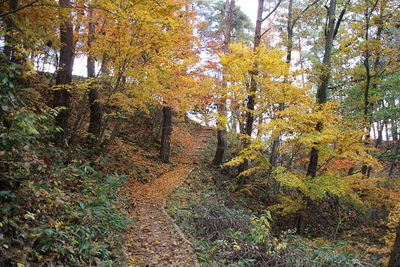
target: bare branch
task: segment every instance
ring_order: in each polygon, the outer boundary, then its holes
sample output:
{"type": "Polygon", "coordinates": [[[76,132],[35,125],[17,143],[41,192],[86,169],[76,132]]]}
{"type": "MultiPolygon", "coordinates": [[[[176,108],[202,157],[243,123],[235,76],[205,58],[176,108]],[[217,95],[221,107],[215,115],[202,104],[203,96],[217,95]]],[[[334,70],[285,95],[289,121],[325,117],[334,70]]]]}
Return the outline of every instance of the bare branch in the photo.
{"type": "Polygon", "coordinates": [[[25,5],[13,10],[5,12],[1,14],[0,13],[0,17],[1,17],[17,12],[27,7],[31,6],[35,3],[39,1],[40,0],[35,0],[25,5]]]}
{"type": "Polygon", "coordinates": [[[262,23],[263,22],[271,16],[277,9],[283,1],[284,0],[279,0],[275,7],[274,8],[267,16],[262,19],[262,23]]]}
{"type": "Polygon", "coordinates": [[[342,10],[338,18],[338,20],[335,26],[333,38],[335,38],[341,23],[343,19],[343,18],[348,6],[349,6],[350,2],[350,0],[348,0],[345,5],[345,6],[342,10]]]}
{"type": "Polygon", "coordinates": [[[261,36],[262,37],[263,36],[271,30],[271,27],[269,28],[262,33],[261,36]]]}
{"type": "Polygon", "coordinates": [[[300,15],[296,18],[294,20],[291,26],[293,28],[294,26],[297,22],[308,9],[314,5],[321,1],[322,0],[315,0],[314,2],[309,5],[303,10],[301,11],[300,15]]]}

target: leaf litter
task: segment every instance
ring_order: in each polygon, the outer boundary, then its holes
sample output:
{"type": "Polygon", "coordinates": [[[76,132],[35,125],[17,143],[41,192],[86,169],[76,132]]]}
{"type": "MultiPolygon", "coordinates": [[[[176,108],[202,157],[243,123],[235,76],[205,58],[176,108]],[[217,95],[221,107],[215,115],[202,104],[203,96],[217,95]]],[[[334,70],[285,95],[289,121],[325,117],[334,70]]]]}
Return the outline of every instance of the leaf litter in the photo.
{"type": "Polygon", "coordinates": [[[199,164],[201,151],[204,146],[207,134],[214,129],[201,127],[196,130],[196,138],[192,138],[190,142],[184,141],[179,153],[174,153],[171,159],[172,164],[168,164],[170,168],[160,167],[165,169],[163,174],[158,172],[158,177],[146,183],[131,179],[121,193],[130,201],[127,210],[131,218],[134,222],[128,233],[123,233],[127,238],[124,252],[128,260],[128,267],[145,266],[200,266],[195,256],[195,253],[190,244],[173,220],[164,210],[165,202],[167,197],[174,188],[184,181],[196,164],[199,164]]]}

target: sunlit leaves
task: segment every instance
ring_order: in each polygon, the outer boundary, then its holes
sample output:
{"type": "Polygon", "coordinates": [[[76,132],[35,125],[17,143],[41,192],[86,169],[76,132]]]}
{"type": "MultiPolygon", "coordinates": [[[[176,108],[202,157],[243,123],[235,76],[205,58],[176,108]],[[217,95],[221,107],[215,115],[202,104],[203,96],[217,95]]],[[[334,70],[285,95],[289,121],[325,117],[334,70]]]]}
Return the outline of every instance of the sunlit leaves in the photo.
{"type": "Polygon", "coordinates": [[[93,4],[103,7],[99,9],[94,8],[98,34],[90,49],[89,53],[98,59],[102,59],[102,68],[112,74],[114,87],[111,93],[112,104],[117,104],[128,113],[132,113],[132,109],[142,110],[147,105],[156,103],[160,104],[165,103],[180,109],[180,105],[187,106],[186,101],[196,89],[196,74],[193,67],[197,60],[195,51],[190,49],[195,45],[190,22],[191,12],[184,8],[186,1],[161,1],[156,4],[150,1],[135,1],[107,3],[98,2],[93,4]]]}
{"type": "MultiPolygon", "coordinates": [[[[280,153],[294,154],[299,147],[306,151],[312,148],[318,149],[320,161],[316,178],[306,176],[306,166],[283,166],[273,170],[273,176],[278,183],[284,187],[298,190],[303,195],[318,201],[330,193],[340,196],[349,195],[358,200],[354,191],[358,188],[371,189],[378,183],[375,179],[363,180],[363,176],[359,174],[349,174],[349,170],[363,165],[379,167],[379,162],[369,153],[373,150],[367,147],[364,139],[365,131],[355,123],[348,122],[339,115],[340,101],[329,101],[322,105],[316,105],[307,86],[297,86],[289,81],[292,77],[287,64],[283,61],[283,53],[267,49],[263,45],[255,53],[248,47],[241,45],[233,45],[231,54],[220,56],[227,73],[228,87],[227,96],[237,96],[236,101],[246,102],[246,94],[252,75],[259,89],[255,92],[256,100],[256,108],[253,112],[255,116],[264,119],[257,127],[257,135],[242,137],[247,139],[248,146],[240,151],[238,155],[225,165],[230,166],[238,166],[247,160],[255,164],[242,174],[249,176],[257,170],[270,169],[269,156],[268,152],[274,139],[279,137],[281,141],[280,153]],[[319,130],[315,130],[319,124],[324,126],[319,130]]],[[[300,158],[296,165],[304,164],[309,157],[303,154],[300,164],[300,158]]],[[[284,205],[286,211],[300,209],[301,205],[297,204],[297,208],[284,205]]]]}

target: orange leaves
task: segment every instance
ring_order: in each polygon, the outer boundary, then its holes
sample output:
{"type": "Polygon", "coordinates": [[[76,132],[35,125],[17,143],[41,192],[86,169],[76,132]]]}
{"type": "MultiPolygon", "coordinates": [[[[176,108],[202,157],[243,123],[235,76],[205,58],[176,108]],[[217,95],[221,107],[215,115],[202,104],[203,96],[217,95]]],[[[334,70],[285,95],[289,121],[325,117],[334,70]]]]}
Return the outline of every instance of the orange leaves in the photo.
{"type": "Polygon", "coordinates": [[[170,138],[172,144],[173,144],[179,148],[179,152],[177,153],[181,153],[184,152],[180,149],[185,149],[185,150],[193,148],[193,136],[189,133],[185,131],[186,130],[182,128],[178,126],[179,127],[174,127],[173,132],[173,133],[170,138]]]}
{"type": "MultiPolygon", "coordinates": [[[[184,181],[194,165],[189,164],[178,164],[188,158],[189,154],[194,153],[193,149],[192,136],[186,132],[187,127],[181,127],[176,127],[172,139],[174,143],[179,143],[182,150],[179,154],[173,161],[179,163],[172,168],[174,169],[167,170],[156,179],[148,183],[131,183],[124,189],[124,193],[131,198],[135,206],[131,213],[132,217],[136,222],[134,226],[129,232],[126,237],[127,253],[131,266],[137,266],[145,264],[151,264],[155,266],[196,266],[191,255],[194,254],[187,241],[179,229],[168,215],[163,209],[167,197],[170,193],[172,189],[184,181]]],[[[167,165],[159,162],[158,168],[162,168],[161,164],[167,165]]]]}
{"type": "Polygon", "coordinates": [[[331,169],[334,171],[341,170],[341,169],[348,170],[356,166],[356,164],[354,161],[347,158],[339,158],[331,160],[330,164],[332,165],[331,169]]]}

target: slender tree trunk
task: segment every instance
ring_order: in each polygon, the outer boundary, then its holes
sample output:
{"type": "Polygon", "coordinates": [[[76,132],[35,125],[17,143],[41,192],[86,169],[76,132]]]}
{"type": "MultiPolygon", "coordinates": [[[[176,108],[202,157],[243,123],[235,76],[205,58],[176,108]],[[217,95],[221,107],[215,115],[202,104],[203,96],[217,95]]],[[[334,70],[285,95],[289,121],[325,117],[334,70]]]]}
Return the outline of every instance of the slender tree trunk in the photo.
{"type": "MultiPolygon", "coordinates": [[[[287,28],[286,26],[287,32],[287,45],[286,50],[287,52],[286,57],[286,61],[289,65],[291,63],[293,46],[294,28],[297,22],[304,13],[312,6],[318,3],[321,0],[316,0],[305,8],[297,17],[293,17],[293,8],[294,0],[289,0],[288,7],[288,15],[287,28]]],[[[281,144],[280,137],[277,137],[272,144],[270,161],[271,167],[268,176],[269,176],[271,172],[277,165],[277,160],[279,156],[279,149],[281,144]]],[[[284,103],[280,103],[279,108],[279,112],[285,109],[284,103]]],[[[289,83],[289,77],[285,77],[285,83],[289,83]]]]}
{"type": "MultiPolygon", "coordinates": [[[[294,19],[293,18],[293,4],[294,0],[289,0],[288,6],[288,10],[287,33],[287,44],[286,51],[287,49],[286,60],[287,64],[290,64],[291,62],[293,46],[293,31],[295,23],[294,19]]],[[[280,137],[279,135],[277,138],[273,140],[271,150],[270,163],[271,165],[266,177],[270,177],[271,174],[274,169],[277,165],[279,154],[279,149],[281,144],[280,137]]],[[[279,111],[282,111],[285,107],[284,108],[284,103],[280,103],[279,106],[279,111]]],[[[289,83],[289,77],[285,77],[285,83],[289,83]]]]}
{"type": "MultiPolygon", "coordinates": [[[[251,72],[251,78],[248,97],[247,98],[247,110],[246,115],[245,134],[247,137],[243,142],[243,146],[244,148],[248,146],[250,141],[253,129],[254,118],[254,114],[256,98],[257,85],[255,76],[259,75],[257,70],[251,72]]],[[[258,3],[257,19],[256,24],[253,49],[255,52],[261,43],[261,39],[262,35],[261,30],[263,20],[264,0],[259,0],[258,3]]],[[[242,187],[247,182],[247,178],[245,175],[241,175],[241,173],[248,169],[249,162],[246,158],[243,163],[239,166],[238,170],[239,180],[239,186],[242,187]]],[[[254,62],[255,66],[258,63],[254,62]]]]}
{"type": "Polygon", "coordinates": [[[89,49],[87,60],[87,75],[89,78],[93,78],[96,76],[95,73],[95,59],[92,55],[92,51],[91,50],[93,43],[95,40],[96,25],[93,13],[93,9],[90,5],[88,16],[89,16],[88,29],[88,51],[89,49]]]}
{"type": "MultiPolygon", "coordinates": [[[[382,121],[381,121],[379,126],[378,124],[378,129],[375,145],[374,147],[378,149],[382,146],[383,138],[383,131],[386,123],[384,122],[386,121],[382,121]]],[[[388,138],[387,140],[389,140],[388,138]]]]}
{"type": "MultiPolygon", "coordinates": [[[[331,57],[335,32],[336,0],[330,0],[330,3],[328,13],[328,24],[326,29],[325,44],[324,58],[323,59],[319,85],[317,89],[317,93],[316,98],[317,104],[322,104],[326,103],[327,99],[327,93],[330,79],[331,75],[331,57]]],[[[309,165],[307,171],[307,175],[314,179],[317,171],[318,161],[318,157],[319,151],[313,146],[311,154],[309,165]]],[[[322,131],[323,127],[322,123],[318,123],[316,127],[316,131],[322,131]]]]}
{"type": "MultiPolygon", "coordinates": [[[[69,15],[64,18],[63,24],[60,29],[61,37],[61,42],[63,45],[60,52],[59,68],[57,72],[56,81],[56,85],[60,86],[59,89],[54,91],[54,107],[61,108],[56,118],[56,123],[63,131],[62,135],[56,137],[64,144],[67,134],[68,126],[68,122],[70,114],[70,98],[71,96],[67,89],[61,85],[69,86],[72,82],[72,73],[74,61],[74,51],[73,28],[71,21],[71,16],[69,15]]],[[[71,7],[70,0],[59,0],[60,7],[66,7],[67,9],[71,7]]]]}
{"type": "Polygon", "coordinates": [[[399,224],[396,229],[396,236],[393,247],[391,253],[389,262],[388,267],[400,267],[400,224],[399,224]]]}
{"type": "Polygon", "coordinates": [[[281,143],[280,137],[279,135],[272,143],[271,153],[270,160],[271,168],[269,173],[268,176],[270,176],[271,172],[277,165],[278,164],[279,150],[281,143]]]}
{"type": "Polygon", "coordinates": [[[86,115],[87,109],[87,103],[86,99],[88,98],[88,92],[85,92],[85,93],[79,106],[77,109],[77,113],[73,123],[72,122],[72,126],[70,128],[69,135],[66,140],[67,143],[73,143],[76,136],[76,134],[77,130],[81,127],[84,121],[86,115]]]}
{"type": "MultiPolygon", "coordinates": [[[[249,91],[247,106],[248,112],[246,113],[246,117],[245,134],[251,136],[253,129],[254,117],[255,99],[255,95],[257,88],[257,84],[255,78],[258,74],[258,71],[251,71],[251,81],[249,91]]],[[[256,25],[253,49],[255,52],[260,45],[262,36],[261,30],[263,19],[264,0],[258,0],[258,8],[256,25]]],[[[257,64],[256,62],[253,64],[257,64]]]]}
{"type": "MultiPolygon", "coordinates": [[[[253,131],[254,117],[254,113],[256,101],[257,84],[256,79],[258,75],[258,70],[256,70],[257,66],[257,62],[254,62],[255,69],[250,72],[251,76],[250,86],[248,90],[249,92],[247,99],[246,125],[245,126],[245,135],[247,135],[243,142],[244,149],[250,145],[251,136],[253,131]]],[[[263,19],[264,4],[264,0],[258,0],[257,18],[254,38],[253,51],[256,51],[260,45],[263,34],[261,30],[263,21],[273,14],[282,2],[282,0],[279,0],[272,11],[265,17],[263,19]]],[[[247,178],[245,175],[241,175],[242,172],[248,169],[249,162],[246,158],[243,163],[239,167],[238,171],[239,177],[239,185],[242,186],[246,183],[247,178]]]]}
{"type": "MultiPolygon", "coordinates": [[[[124,120],[120,115],[117,119],[115,125],[111,133],[109,138],[103,141],[102,145],[105,146],[107,146],[113,142],[115,138],[118,134],[123,124],[124,120]]],[[[104,136],[104,133],[103,134],[104,136]]]]}
{"type": "MultiPolygon", "coordinates": [[[[13,14],[10,14],[6,16],[5,21],[6,26],[5,29],[4,44],[5,43],[4,49],[4,53],[6,57],[6,59],[10,60],[15,61],[14,54],[14,49],[15,41],[13,35],[14,35],[13,31],[17,29],[16,25],[13,18],[13,14]]],[[[18,5],[18,0],[10,0],[9,3],[9,11],[11,11],[17,9],[18,5]]]]}
{"type": "MultiPolygon", "coordinates": [[[[225,150],[227,146],[226,136],[227,130],[225,129],[218,129],[217,132],[217,147],[214,158],[212,162],[214,165],[218,166],[222,163],[225,150]]],[[[221,99],[221,103],[219,105],[219,112],[224,113],[225,111],[225,107],[224,109],[225,104],[221,99]]],[[[224,127],[222,126],[221,126],[219,127],[224,127]]]]}
{"type": "MultiPolygon", "coordinates": [[[[372,126],[372,125],[371,121],[369,117],[369,111],[371,108],[371,104],[369,100],[370,91],[371,79],[371,74],[369,60],[370,54],[368,50],[368,48],[366,52],[366,57],[364,61],[364,65],[366,70],[366,79],[364,93],[364,118],[367,126],[366,127],[368,132],[365,136],[365,140],[367,140],[364,145],[368,145],[368,139],[369,141],[371,137],[369,133],[371,130],[372,126]]],[[[367,165],[363,165],[361,170],[364,176],[368,176],[369,168],[367,165]]],[[[368,29],[367,31],[366,38],[368,42],[368,29]]],[[[369,28],[369,26],[366,27],[369,28]]]]}
{"type": "MultiPolygon", "coordinates": [[[[101,130],[102,112],[102,107],[100,101],[100,93],[98,88],[96,82],[92,82],[90,88],[89,96],[90,116],[89,127],[88,131],[90,135],[89,136],[89,143],[92,148],[97,147],[97,145],[100,141],[101,130]]],[[[95,40],[95,24],[93,14],[93,10],[91,7],[89,10],[89,23],[88,28],[89,32],[88,39],[89,55],[87,61],[87,69],[89,78],[95,78],[95,60],[91,53],[90,49],[92,45],[95,40]]]]}
{"type": "Polygon", "coordinates": [[[170,137],[172,133],[172,108],[168,106],[164,106],[163,109],[163,123],[162,132],[161,143],[160,156],[162,161],[166,163],[170,163],[170,137]]]}
{"type": "MultiPolygon", "coordinates": [[[[394,128],[392,131],[393,141],[396,142],[394,149],[394,152],[392,152],[395,156],[399,155],[400,151],[400,142],[398,136],[397,124],[394,124],[393,122],[392,127],[394,128]]],[[[390,178],[392,177],[394,170],[398,163],[398,161],[395,157],[392,161],[388,176],[390,178]]]]}
{"type": "MultiPolygon", "coordinates": [[[[364,138],[368,141],[371,137],[369,133],[372,127],[371,112],[373,105],[370,100],[371,89],[375,89],[378,85],[373,83],[373,77],[376,76],[377,71],[380,65],[380,53],[371,53],[368,43],[370,40],[371,21],[372,11],[378,6],[376,5],[370,10],[365,11],[365,20],[366,24],[365,26],[366,30],[365,35],[366,46],[364,64],[365,69],[366,73],[366,78],[364,90],[364,118],[367,126],[366,126],[368,133],[364,138]],[[372,56],[376,56],[373,66],[371,62],[372,56]]],[[[362,165],[362,173],[367,179],[370,175],[372,168],[366,165],[362,165]]],[[[383,24],[381,23],[377,28],[375,41],[376,40],[380,41],[383,29],[383,24]]],[[[368,145],[367,141],[364,145],[368,145]]]]}
{"type": "MultiPolygon", "coordinates": [[[[325,30],[325,46],[321,72],[319,79],[319,84],[317,90],[316,100],[317,104],[323,104],[327,102],[327,96],[328,88],[331,76],[331,58],[334,38],[335,36],[341,21],[341,17],[336,23],[336,0],[330,0],[327,17],[327,26],[325,30]]],[[[314,179],[317,173],[319,157],[319,151],[316,147],[312,147],[311,152],[309,163],[306,175],[314,179]]],[[[299,222],[297,231],[299,235],[304,235],[305,231],[306,221],[307,215],[307,207],[302,211],[300,212],[298,220],[299,222]]],[[[316,131],[321,132],[324,126],[321,122],[317,122],[316,131]]],[[[310,200],[308,197],[305,198],[308,207],[310,200]]],[[[341,16],[343,16],[345,9],[343,9],[341,16]]]]}
{"type": "MultiPolygon", "coordinates": [[[[218,106],[218,111],[220,119],[218,123],[217,138],[217,147],[213,162],[214,165],[219,165],[222,163],[225,150],[227,146],[226,135],[227,131],[226,126],[226,98],[222,97],[218,106]]],[[[235,6],[235,0],[226,0],[225,13],[226,13],[225,18],[224,42],[223,47],[223,53],[225,54],[229,53],[229,45],[231,41],[231,33],[233,25],[233,18],[235,6]]],[[[223,89],[227,87],[226,79],[223,77],[222,85],[223,89]]]]}
{"type": "Polygon", "coordinates": [[[287,31],[288,36],[287,43],[287,52],[286,59],[287,63],[290,63],[291,61],[293,46],[293,35],[294,25],[295,23],[293,17],[293,4],[294,0],[289,0],[288,8],[288,12],[287,31]]]}
{"type": "Polygon", "coordinates": [[[92,84],[89,93],[90,116],[90,120],[88,132],[92,135],[92,145],[94,146],[101,140],[99,140],[101,132],[102,111],[102,107],[100,101],[100,93],[98,89],[97,87],[96,89],[96,84],[92,84]]]}

